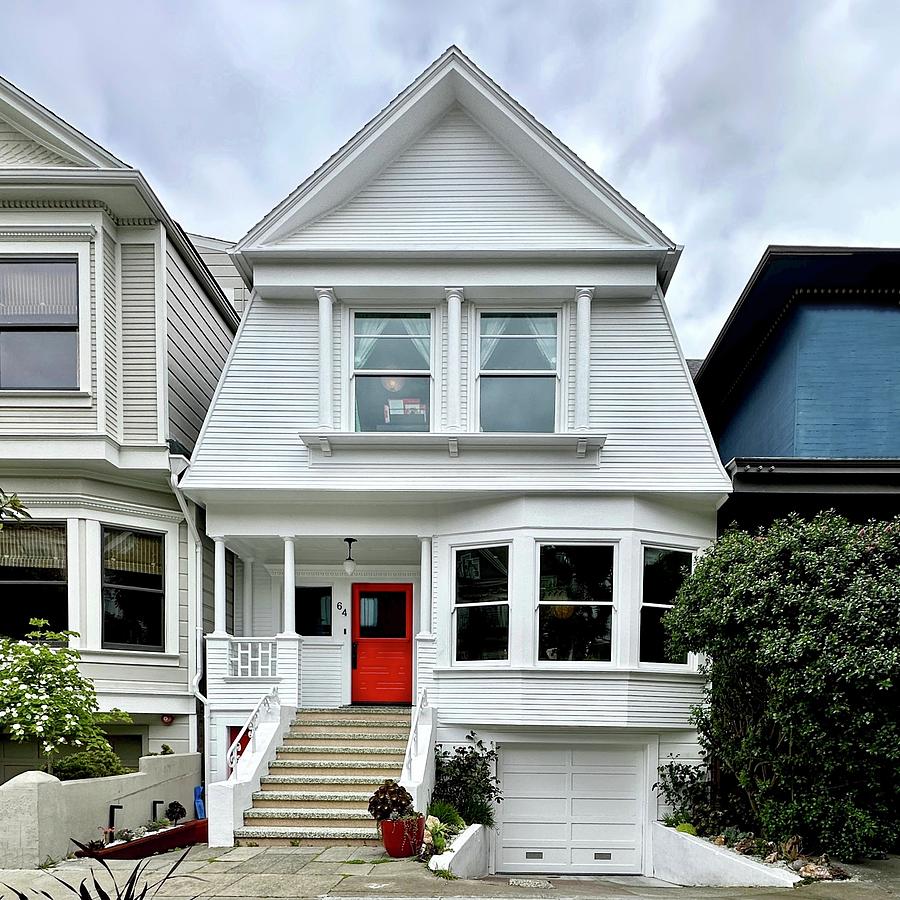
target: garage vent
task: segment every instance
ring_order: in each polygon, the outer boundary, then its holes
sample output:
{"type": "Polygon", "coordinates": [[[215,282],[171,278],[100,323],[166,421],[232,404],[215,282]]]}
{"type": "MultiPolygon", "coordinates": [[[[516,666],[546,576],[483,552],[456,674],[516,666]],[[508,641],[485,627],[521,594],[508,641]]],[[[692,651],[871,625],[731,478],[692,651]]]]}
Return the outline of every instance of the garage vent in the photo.
{"type": "Polygon", "coordinates": [[[543,859],[543,852],[539,851],[526,851],[525,856],[526,859],[543,859]]]}
{"type": "Polygon", "coordinates": [[[611,856],[612,856],[611,852],[594,852],[593,856],[595,860],[611,860],[611,856]]]}

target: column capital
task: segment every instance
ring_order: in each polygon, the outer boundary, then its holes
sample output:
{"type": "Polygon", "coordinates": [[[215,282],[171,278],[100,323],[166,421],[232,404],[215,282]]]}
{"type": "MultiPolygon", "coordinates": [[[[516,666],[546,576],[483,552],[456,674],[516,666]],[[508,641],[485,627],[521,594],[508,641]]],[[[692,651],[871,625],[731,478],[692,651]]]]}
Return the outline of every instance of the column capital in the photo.
{"type": "Polygon", "coordinates": [[[461,287],[445,287],[444,290],[445,298],[448,302],[452,299],[462,302],[465,300],[464,293],[464,289],[461,287]]]}
{"type": "Polygon", "coordinates": [[[248,564],[252,565],[255,561],[255,557],[251,556],[243,556],[239,557],[240,561],[244,564],[248,564]]]}
{"type": "Polygon", "coordinates": [[[278,536],[286,543],[296,541],[296,534],[282,534],[278,536]]]}
{"type": "Polygon", "coordinates": [[[320,301],[325,300],[330,300],[333,304],[336,300],[335,290],[331,287],[315,287],[314,291],[317,297],[320,301]]]}
{"type": "Polygon", "coordinates": [[[218,534],[207,534],[208,537],[215,542],[224,542],[225,538],[224,535],[218,534]]]}
{"type": "Polygon", "coordinates": [[[594,295],[595,288],[592,286],[581,286],[575,288],[575,300],[592,300],[594,295]]]}

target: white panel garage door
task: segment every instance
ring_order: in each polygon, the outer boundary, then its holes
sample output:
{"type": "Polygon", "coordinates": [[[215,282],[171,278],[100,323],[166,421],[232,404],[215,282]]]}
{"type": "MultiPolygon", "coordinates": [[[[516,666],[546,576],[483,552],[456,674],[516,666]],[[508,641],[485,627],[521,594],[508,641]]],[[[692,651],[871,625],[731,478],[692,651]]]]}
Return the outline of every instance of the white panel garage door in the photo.
{"type": "Polygon", "coordinates": [[[497,871],[509,872],[640,874],[643,836],[643,753],[640,747],[609,745],[506,744],[500,748],[500,765],[503,799],[500,805],[500,829],[497,871]]]}

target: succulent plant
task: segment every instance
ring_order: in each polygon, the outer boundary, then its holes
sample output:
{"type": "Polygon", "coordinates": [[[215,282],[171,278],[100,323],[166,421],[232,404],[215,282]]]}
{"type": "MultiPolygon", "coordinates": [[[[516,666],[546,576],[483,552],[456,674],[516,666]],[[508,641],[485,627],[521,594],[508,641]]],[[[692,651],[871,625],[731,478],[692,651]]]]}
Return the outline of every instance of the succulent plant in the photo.
{"type": "Polygon", "coordinates": [[[409,792],[395,781],[388,779],[373,793],[368,804],[368,810],[376,821],[402,818],[407,816],[414,815],[413,800],[409,792]]]}

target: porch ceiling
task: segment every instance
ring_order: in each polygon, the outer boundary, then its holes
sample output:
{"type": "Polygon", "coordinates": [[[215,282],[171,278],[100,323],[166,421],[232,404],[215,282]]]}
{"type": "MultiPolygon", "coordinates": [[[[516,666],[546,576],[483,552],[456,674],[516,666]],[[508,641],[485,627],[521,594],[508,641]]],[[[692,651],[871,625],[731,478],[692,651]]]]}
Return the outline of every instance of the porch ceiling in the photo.
{"type": "MultiPolygon", "coordinates": [[[[418,565],[420,561],[420,542],[416,536],[376,537],[348,533],[346,537],[355,537],[358,541],[353,544],[353,557],[360,566],[383,565],[418,565]]],[[[295,564],[299,566],[306,565],[340,565],[347,556],[347,546],[342,536],[301,536],[295,538],[295,564]]],[[[284,558],[284,545],[281,537],[237,536],[226,536],[226,545],[241,558],[251,557],[256,562],[264,564],[281,564],[284,558]]]]}

